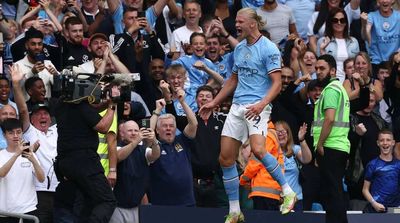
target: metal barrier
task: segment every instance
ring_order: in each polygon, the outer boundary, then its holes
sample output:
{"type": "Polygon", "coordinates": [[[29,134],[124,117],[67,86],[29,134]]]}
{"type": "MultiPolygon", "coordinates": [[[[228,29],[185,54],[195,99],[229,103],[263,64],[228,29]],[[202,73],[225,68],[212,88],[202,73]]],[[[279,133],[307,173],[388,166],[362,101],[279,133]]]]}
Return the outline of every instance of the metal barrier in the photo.
{"type": "Polygon", "coordinates": [[[10,217],[22,219],[28,220],[32,220],[36,223],[39,223],[39,219],[36,216],[24,214],[12,213],[10,212],[0,211],[0,220],[2,216],[3,217],[10,217]]]}

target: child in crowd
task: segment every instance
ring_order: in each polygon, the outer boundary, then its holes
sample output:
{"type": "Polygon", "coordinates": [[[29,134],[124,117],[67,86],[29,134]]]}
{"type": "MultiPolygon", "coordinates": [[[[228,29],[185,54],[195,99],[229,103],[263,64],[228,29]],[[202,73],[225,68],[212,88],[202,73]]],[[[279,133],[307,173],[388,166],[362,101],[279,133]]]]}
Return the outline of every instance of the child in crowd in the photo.
{"type": "Polygon", "coordinates": [[[383,130],[379,132],[377,143],[380,149],[380,155],[376,158],[368,163],[365,173],[364,183],[362,192],[364,196],[369,203],[363,211],[367,213],[376,213],[387,212],[387,207],[396,207],[400,206],[400,186],[399,182],[400,176],[400,161],[393,156],[393,150],[395,143],[393,133],[388,130],[383,130]]]}

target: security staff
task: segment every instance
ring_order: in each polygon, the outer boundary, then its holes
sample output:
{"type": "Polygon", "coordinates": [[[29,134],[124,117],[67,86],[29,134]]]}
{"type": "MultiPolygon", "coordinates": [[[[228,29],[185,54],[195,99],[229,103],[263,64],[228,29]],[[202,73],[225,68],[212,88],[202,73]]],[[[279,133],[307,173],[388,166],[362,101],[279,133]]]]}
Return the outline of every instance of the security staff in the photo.
{"type": "Polygon", "coordinates": [[[344,198],[342,180],[344,176],[346,164],[350,148],[350,143],[348,139],[350,109],[349,98],[346,91],[336,77],[336,60],[331,56],[326,54],[319,57],[316,64],[316,70],[317,74],[331,77],[329,84],[323,90],[320,97],[315,103],[313,129],[314,140],[314,144],[317,154],[317,161],[320,169],[322,186],[325,193],[323,194],[324,202],[324,206],[326,210],[326,222],[331,223],[335,222],[342,223],[347,223],[346,207],[344,198]]]}

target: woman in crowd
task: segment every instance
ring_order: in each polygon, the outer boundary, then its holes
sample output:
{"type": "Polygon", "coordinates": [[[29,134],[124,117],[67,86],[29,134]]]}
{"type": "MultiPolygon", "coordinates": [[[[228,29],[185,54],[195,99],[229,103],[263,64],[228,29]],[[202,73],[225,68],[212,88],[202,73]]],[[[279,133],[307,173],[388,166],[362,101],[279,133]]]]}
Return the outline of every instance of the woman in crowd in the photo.
{"type": "Polygon", "coordinates": [[[342,83],[345,79],[345,73],[343,69],[343,62],[347,59],[355,56],[359,51],[359,45],[357,40],[353,37],[349,36],[349,25],[348,20],[346,14],[344,10],[340,8],[334,8],[330,13],[326,21],[325,36],[319,39],[317,45],[317,55],[330,54],[335,58],[337,65],[337,70],[336,75],[342,83]]]}
{"type": "Polygon", "coordinates": [[[284,121],[278,121],[275,125],[276,131],[278,138],[279,143],[284,154],[285,177],[289,184],[293,189],[296,192],[298,201],[295,206],[294,211],[302,211],[302,201],[303,197],[302,192],[302,188],[300,184],[300,165],[309,163],[311,161],[312,157],[311,151],[306,142],[304,138],[307,131],[307,125],[304,123],[300,128],[298,134],[298,138],[301,145],[296,145],[294,144],[292,132],[288,124],[284,121]]]}
{"type": "MultiPolygon", "coordinates": [[[[320,6],[320,10],[314,13],[311,18],[308,24],[308,28],[309,44],[311,50],[316,52],[317,48],[317,41],[320,37],[324,36],[325,28],[325,23],[330,11],[335,8],[342,8],[344,4],[344,0],[322,0],[320,6]]],[[[348,4],[344,6],[344,11],[346,12],[346,16],[348,19],[349,27],[352,21],[360,18],[360,11],[359,7],[360,3],[360,0],[351,0],[348,4]]]]}
{"type": "Polygon", "coordinates": [[[358,98],[360,94],[360,88],[365,87],[369,87],[370,91],[374,92],[376,96],[376,101],[380,101],[383,97],[382,83],[377,79],[373,78],[372,71],[372,67],[370,58],[366,52],[359,52],[356,56],[354,65],[355,69],[355,73],[354,73],[352,78],[345,80],[343,84],[349,96],[349,99],[352,100],[358,98]]]}

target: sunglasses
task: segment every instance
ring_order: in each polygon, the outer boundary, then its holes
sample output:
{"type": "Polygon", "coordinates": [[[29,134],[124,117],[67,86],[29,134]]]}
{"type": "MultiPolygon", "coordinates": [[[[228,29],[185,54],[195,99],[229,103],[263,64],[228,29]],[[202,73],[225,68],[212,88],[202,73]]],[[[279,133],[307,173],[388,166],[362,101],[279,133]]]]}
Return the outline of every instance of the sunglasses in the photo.
{"type": "Polygon", "coordinates": [[[341,19],[336,18],[332,18],[331,22],[332,20],[332,23],[336,23],[336,24],[340,22],[340,24],[346,24],[347,23],[345,18],[339,18],[341,19]]]}

